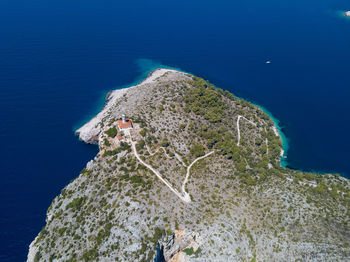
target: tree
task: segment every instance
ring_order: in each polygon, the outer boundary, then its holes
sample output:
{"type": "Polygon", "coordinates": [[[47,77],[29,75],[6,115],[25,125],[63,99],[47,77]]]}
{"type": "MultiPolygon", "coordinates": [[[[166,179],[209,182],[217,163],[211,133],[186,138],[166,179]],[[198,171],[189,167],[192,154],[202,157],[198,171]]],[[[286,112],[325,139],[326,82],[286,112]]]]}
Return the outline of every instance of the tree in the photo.
{"type": "Polygon", "coordinates": [[[190,150],[191,154],[195,156],[195,157],[199,157],[205,155],[205,149],[203,145],[201,144],[194,144],[191,148],[190,150]]]}
{"type": "Polygon", "coordinates": [[[165,140],[164,138],[161,144],[162,147],[168,147],[170,144],[168,140],[168,139],[165,138],[165,140]]]}
{"type": "Polygon", "coordinates": [[[105,132],[108,136],[112,138],[116,136],[118,132],[118,131],[115,127],[111,127],[113,128],[110,128],[106,131],[105,132]]]}
{"type": "Polygon", "coordinates": [[[144,128],[139,132],[141,136],[145,137],[146,133],[147,133],[147,129],[144,128]]]}
{"type": "Polygon", "coordinates": [[[145,145],[145,141],[144,140],[140,140],[137,144],[136,146],[136,150],[139,151],[143,149],[145,145]]]}

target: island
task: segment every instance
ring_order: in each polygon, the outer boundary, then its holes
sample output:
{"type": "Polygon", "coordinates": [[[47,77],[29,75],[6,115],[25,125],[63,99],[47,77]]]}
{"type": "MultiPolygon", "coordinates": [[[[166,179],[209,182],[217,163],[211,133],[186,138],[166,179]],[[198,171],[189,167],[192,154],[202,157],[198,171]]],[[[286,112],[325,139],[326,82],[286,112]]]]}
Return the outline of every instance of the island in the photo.
{"type": "Polygon", "coordinates": [[[99,145],[99,152],[71,183],[67,185],[53,201],[47,211],[46,224],[30,245],[27,261],[256,261],[346,261],[350,256],[350,181],[336,174],[319,174],[296,171],[282,167],[280,163],[282,148],[281,137],[273,121],[261,108],[222,89],[216,87],[202,78],[172,69],[158,68],[138,85],[110,92],[105,105],[101,112],[75,132],[82,141],[99,145]]]}
{"type": "Polygon", "coordinates": [[[346,11],[348,12],[344,12],[343,15],[346,17],[350,17],[350,11],[346,11]]]}

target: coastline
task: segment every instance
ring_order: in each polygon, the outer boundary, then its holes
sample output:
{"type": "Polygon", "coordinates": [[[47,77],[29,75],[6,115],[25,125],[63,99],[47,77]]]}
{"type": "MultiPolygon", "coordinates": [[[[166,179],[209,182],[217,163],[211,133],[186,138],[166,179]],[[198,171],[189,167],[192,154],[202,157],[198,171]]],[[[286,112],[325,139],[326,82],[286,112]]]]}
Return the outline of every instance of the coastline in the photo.
{"type": "Polygon", "coordinates": [[[98,140],[98,136],[101,130],[99,124],[104,117],[105,117],[116,101],[129,91],[130,89],[151,83],[157,80],[158,77],[169,71],[177,71],[174,69],[166,68],[158,68],[148,73],[147,77],[142,80],[142,81],[135,85],[132,84],[127,87],[122,88],[113,90],[108,92],[106,96],[106,101],[103,107],[98,114],[93,117],[74,132],[78,135],[80,140],[91,144],[95,144],[98,140]]]}
{"type": "MultiPolygon", "coordinates": [[[[101,110],[73,132],[78,136],[81,141],[92,144],[96,144],[99,132],[101,131],[98,124],[117,99],[121,97],[132,88],[145,84],[147,84],[155,80],[159,76],[167,71],[177,71],[195,76],[196,75],[174,67],[165,66],[159,63],[152,63],[147,59],[140,59],[145,62],[152,65],[148,70],[145,66],[143,69],[143,73],[140,74],[133,83],[121,86],[121,87],[106,93],[104,105],[101,110]]],[[[313,173],[318,174],[335,174],[339,172],[328,172],[313,170],[308,171],[288,166],[288,160],[289,140],[282,130],[279,120],[273,116],[273,115],[269,110],[262,106],[252,102],[250,102],[268,115],[274,123],[273,129],[276,135],[278,135],[281,139],[282,145],[280,157],[280,165],[284,168],[290,168],[296,171],[313,173]]],[[[238,96],[234,95],[237,99],[245,99],[238,96]]]]}
{"type": "MultiPolygon", "coordinates": [[[[92,143],[91,138],[95,137],[99,137],[99,133],[103,131],[103,126],[100,125],[101,120],[112,110],[114,109],[113,105],[126,93],[134,88],[138,87],[143,88],[147,88],[147,85],[156,82],[160,77],[168,72],[175,71],[185,74],[185,72],[179,70],[163,68],[158,68],[148,73],[147,77],[142,81],[136,85],[110,91],[107,95],[105,104],[99,113],[91,119],[78,129],[74,132],[80,137],[78,138],[87,143],[92,143]]],[[[286,152],[289,146],[287,137],[285,135],[282,131],[279,125],[279,120],[274,117],[270,111],[263,107],[259,105],[252,103],[253,105],[257,107],[264,112],[270,117],[273,122],[272,128],[275,134],[280,137],[282,144],[282,150],[280,158],[280,165],[286,168],[287,161],[283,161],[286,157],[286,152]]],[[[38,250],[35,244],[39,236],[38,234],[37,236],[31,243],[29,247],[29,251],[27,257],[27,261],[34,261],[35,256],[38,250]]],[[[46,224],[50,219],[48,213],[47,215],[46,224]]],[[[311,172],[318,174],[321,172],[311,172]]],[[[298,170],[297,171],[305,172],[306,171],[298,170]]],[[[89,164],[87,162],[87,167],[89,164]]],[[[238,97],[236,98],[243,99],[238,97]]]]}
{"type": "Polygon", "coordinates": [[[341,19],[349,21],[350,17],[350,11],[346,10],[338,10],[340,9],[333,11],[333,16],[334,16],[341,19]]]}
{"type": "MultiPolygon", "coordinates": [[[[96,143],[93,141],[89,141],[88,137],[92,138],[97,136],[100,130],[97,128],[94,128],[93,123],[96,127],[96,125],[103,116],[109,109],[113,102],[118,99],[127,92],[128,89],[144,84],[147,84],[147,80],[151,77],[153,73],[160,69],[167,70],[173,70],[188,74],[195,76],[195,74],[190,73],[175,67],[168,66],[164,65],[159,62],[148,59],[138,59],[136,62],[140,70],[139,75],[132,83],[120,86],[119,88],[109,91],[105,95],[104,104],[101,109],[98,113],[91,116],[87,121],[74,131],[76,135],[78,135],[80,140],[89,143],[96,143]]],[[[289,140],[282,130],[279,124],[281,122],[276,118],[275,118],[271,112],[262,106],[251,102],[253,104],[259,108],[264,112],[271,118],[274,123],[274,127],[273,128],[276,134],[281,138],[282,146],[280,161],[281,167],[287,168],[288,164],[287,159],[287,155],[289,147],[289,140]]],[[[237,99],[245,99],[238,96],[234,95],[237,99]]]]}
{"type": "Polygon", "coordinates": [[[106,100],[105,104],[99,113],[96,115],[82,126],[75,131],[75,132],[79,137],[79,139],[87,143],[94,143],[94,137],[98,136],[100,129],[98,126],[100,122],[101,119],[106,116],[107,112],[111,107],[112,106],[114,101],[115,101],[119,98],[126,92],[127,88],[123,88],[125,89],[120,89],[109,92],[106,98],[106,100]]]}
{"type": "MultiPolygon", "coordinates": [[[[27,261],[30,262],[35,260],[35,256],[38,250],[38,247],[35,247],[35,244],[39,236],[39,233],[35,238],[30,244],[29,246],[29,250],[27,256],[27,261]]],[[[47,222],[48,221],[45,221],[45,225],[47,222]]]]}
{"type": "Polygon", "coordinates": [[[280,157],[280,163],[282,167],[287,168],[288,164],[287,159],[287,154],[289,147],[289,141],[287,137],[283,132],[282,129],[279,124],[281,122],[276,118],[275,118],[271,112],[262,106],[261,105],[253,104],[258,107],[270,117],[274,123],[274,128],[275,134],[279,136],[281,139],[282,145],[282,149],[280,157]]]}
{"type": "MultiPolygon", "coordinates": [[[[88,127],[88,123],[93,124],[91,121],[97,117],[102,111],[106,111],[108,107],[112,104],[110,100],[113,99],[114,102],[117,99],[127,91],[127,89],[143,84],[153,73],[159,69],[174,70],[184,73],[188,73],[178,68],[164,65],[159,62],[149,59],[141,58],[136,60],[137,67],[139,68],[138,75],[131,83],[118,86],[113,89],[103,92],[99,97],[98,101],[92,110],[73,126],[73,132],[78,136],[80,141],[92,144],[97,144],[93,141],[88,141],[88,135],[85,134],[88,127]]],[[[95,135],[98,134],[98,130],[94,130],[95,135]]],[[[92,133],[93,131],[93,127],[89,126],[92,133]]],[[[98,122],[96,119],[92,122],[98,122]]],[[[101,114],[98,119],[101,119],[101,114]]]]}
{"type": "MultiPolygon", "coordinates": [[[[168,71],[177,71],[188,74],[195,75],[177,68],[161,65],[163,64],[158,63],[154,63],[150,60],[146,59],[139,59],[138,62],[140,68],[143,68],[143,73],[140,74],[133,83],[123,86],[114,90],[108,91],[105,96],[105,102],[101,110],[81,126],[75,130],[75,134],[78,135],[80,140],[92,144],[96,144],[98,135],[101,130],[98,124],[102,118],[106,115],[116,100],[123,96],[130,89],[141,85],[150,83],[164,73],[168,71]],[[145,68],[145,64],[147,64],[145,68]]],[[[283,132],[279,124],[281,122],[276,118],[275,118],[271,112],[262,106],[254,103],[252,103],[268,115],[272,120],[274,124],[273,129],[276,135],[281,138],[282,146],[280,161],[282,167],[286,168],[288,164],[287,159],[287,154],[289,147],[289,140],[283,132]]],[[[236,96],[239,99],[243,99],[243,98],[236,96]]]]}
{"type": "MultiPolygon", "coordinates": [[[[78,135],[80,140],[87,143],[93,144],[97,141],[93,140],[98,136],[102,129],[100,125],[101,120],[105,117],[116,101],[120,98],[130,90],[134,88],[149,84],[157,80],[161,76],[167,72],[172,71],[178,71],[174,69],[162,68],[157,68],[147,74],[147,77],[137,84],[127,87],[110,91],[107,94],[105,103],[103,107],[98,114],[97,114],[75,131],[75,134],[78,135]]],[[[39,233],[35,238],[30,244],[27,256],[27,261],[30,262],[35,260],[35,256],[38,250],[35,244],[39,236],[39,233]]],[[[48,216],[46,222],[46,224],[48,220],[48,216]]]]}

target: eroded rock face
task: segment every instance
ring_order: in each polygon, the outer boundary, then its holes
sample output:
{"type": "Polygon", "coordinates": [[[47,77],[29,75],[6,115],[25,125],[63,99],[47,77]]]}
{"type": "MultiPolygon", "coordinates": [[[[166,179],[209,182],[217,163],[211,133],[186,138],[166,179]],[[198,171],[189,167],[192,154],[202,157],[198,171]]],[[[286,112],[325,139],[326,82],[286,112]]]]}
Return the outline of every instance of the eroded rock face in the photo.
{"type": "Polygon", "coordinates": [[[179,229],[174,232],[171,236],[166,236],[158,241],[158,247],[161,252],[160,257],[164,258],[164,261],[169,262],[184,262],[189,261],[185,254],[182,250],[189,250],[189,252],[197,252],[200,245],[199,234],[194,232],[190,233],[187,232],[183,229],[179,229]]]}
{"type": "Polygon", "coordinates": [[[216,88],[204,80],[175,70],[159,69],[137,86],[111,92],[105,107],[98,115],[77,131],[82,141],[98,143],[100,151],[75,180],[65,187],[53,201],[47,212],[46,225],[29,247],[28,261],[153,261],[157,246],[162,247],[165,261],[251,261],[254,257],[258,261],[284,261],[288,258],[293,261],[343,261],[350,256],[349,201],[350,193],[348,180],[334,175],[319,175],[293,171],[280,166],[281,141],[272,120],[259,108],[222,90],[216,88]],[[124,133],[125,141],[119,141],[115,136],[117,132],[117,121],[124,114],[132,120],[134,128],[124,133]],[[186,202],[173,192],[188,193],[191,201],[186,202]],[[156,170],[167,185],[149,168],[142,164],[140,159],[156,170]],[[193,161],[213,151],[213,153],[195,163],[193,161]],[[187,169],[193,163],[186,184],[187,169]],[[137,158],[131,145],[135,145],[139,158],[137,158]]]}

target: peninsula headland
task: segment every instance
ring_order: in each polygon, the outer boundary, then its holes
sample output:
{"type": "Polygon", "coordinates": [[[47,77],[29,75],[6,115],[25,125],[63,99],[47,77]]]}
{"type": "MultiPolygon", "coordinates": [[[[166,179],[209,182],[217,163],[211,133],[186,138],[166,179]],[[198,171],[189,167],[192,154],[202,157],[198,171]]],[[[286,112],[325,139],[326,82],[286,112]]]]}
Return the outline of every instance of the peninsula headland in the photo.
{"type": "Polygon", "coordinates": [[[135,86],[110,92],[103,110],[76,132],[82,141],[99,145],[99,153],[53,201],[47,212],[46,224],[30,246],[27,261],[242,261],[344,261],[350,257],[350,180],[334,174],[323,175],[296,171],[285,168],[280,165],[282,146],[281,138],[271,118],[258,107],[223,90],[198,77],[175,70],[160,68],[151,73],[144,81],[135,86]]]}

